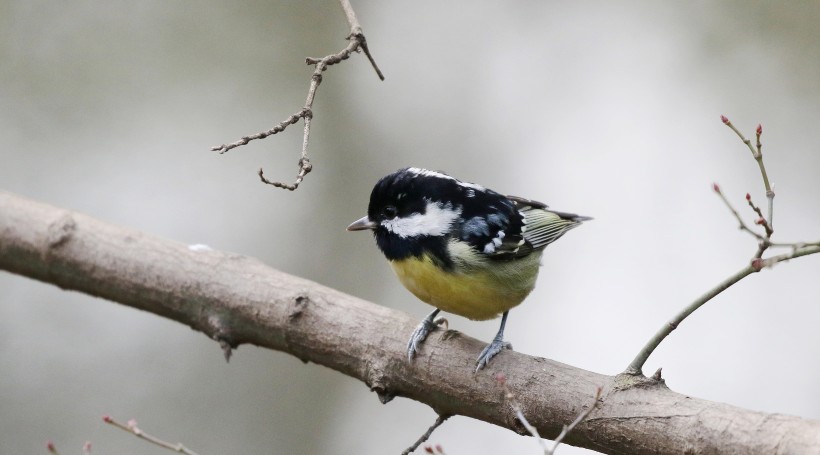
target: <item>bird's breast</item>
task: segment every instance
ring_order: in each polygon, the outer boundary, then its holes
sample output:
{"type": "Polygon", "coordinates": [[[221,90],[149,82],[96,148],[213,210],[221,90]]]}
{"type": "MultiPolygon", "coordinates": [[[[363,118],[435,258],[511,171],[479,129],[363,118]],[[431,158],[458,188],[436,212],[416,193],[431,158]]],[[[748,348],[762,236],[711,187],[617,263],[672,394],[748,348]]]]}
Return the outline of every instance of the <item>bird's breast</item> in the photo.
{"type": "Polygon", "coordinates": [[[427,255],[390,261],[392,268],[403,285],[419,299],[441,310],[476,320],[484,320],[491,319],[519,304],[533,289],[538,270],[539,262],[537,257],[516,261],[493,263],[467,270],[461,269],[446,271],[437,266],[433,259],[427,255]]]}

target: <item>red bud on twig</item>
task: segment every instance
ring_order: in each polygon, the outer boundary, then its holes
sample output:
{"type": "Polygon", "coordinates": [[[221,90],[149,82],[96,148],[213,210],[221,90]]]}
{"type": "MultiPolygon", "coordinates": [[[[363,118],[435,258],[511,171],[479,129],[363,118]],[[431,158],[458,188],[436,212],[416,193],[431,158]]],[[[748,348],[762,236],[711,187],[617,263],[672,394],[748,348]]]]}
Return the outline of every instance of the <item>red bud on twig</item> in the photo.
{"type": "Polygon", "coordinates": [[[726,116],[722,115],[721,114],[720,118],[723,123],[728,125],[730,123],[728,118],[726,116]]]}
{"type": "Polygon", "coordinates": [[[102,418],[102,420],[106,423],[112,423],[113,421],[113,420],[110,416],[106,415],[105,414],[102,418]]]}
{"type": "Polygon", "coordinates": [[[747,201],[751,201],[751,197],[749,193],[748,194],[747,192],[745,197],[747,201]]]}
{"type": "Polygon", "coordinates": [[[716,193],[720,194],[721,192],[720,186],[716,183],[713,183],[713,189],[716,193]]]}
{"type": "Polygon", "coordinates": [[[759,124],[756,129],[756,132],[757,136],[763,135],[762,134],[762,124],[759,124]]]}
{"type": "Polygon", "coordinates": [[[51,441],[47,441],[47,448],[50,453],[57,453],[56,450],[56,448],[53,442],[51,441]]]}
{"type": "Polygon", "coordinates": [[[761,218],[760,218],[755,221],[755,224],[759,225],[763,225],[767,223],[766,222],[765,219],[761,218]]]}

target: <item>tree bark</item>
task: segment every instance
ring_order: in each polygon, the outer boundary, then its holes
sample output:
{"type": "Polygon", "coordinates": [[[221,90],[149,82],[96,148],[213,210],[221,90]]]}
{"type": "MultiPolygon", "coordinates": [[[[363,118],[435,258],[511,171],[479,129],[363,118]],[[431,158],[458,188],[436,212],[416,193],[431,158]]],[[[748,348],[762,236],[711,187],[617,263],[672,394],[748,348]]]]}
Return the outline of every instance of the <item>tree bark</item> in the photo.
{"type": "Polygon", "coordinates": [[[412,365],[406,361],[406,339],[417,322],[405,314],[342,293],[310,281],[280,272],[248,257],[185,245],[100,221],[87,216],[0,192],[0,269],[148,311],[189,326],[220,342],[228,350],[245,342],[285,352],[303,360],[318,363],[365,382],[385,403],[397,395],[423,402],[440,414],[465,415],[526,434],[495,379],[502,371],[526,418],[545,437],[554,437],[590,403],[598,385],[604,388],[598,408],[565,439],[566,443],[610,454],[820,454],[820,421],[757,412],[686,396],[669,390],[661,380],[629,375],[607,376],[546,359],[506,351],[478,374],[473,373],[475,357],[484,344],[453,330],[434,330],[412,365]]]}

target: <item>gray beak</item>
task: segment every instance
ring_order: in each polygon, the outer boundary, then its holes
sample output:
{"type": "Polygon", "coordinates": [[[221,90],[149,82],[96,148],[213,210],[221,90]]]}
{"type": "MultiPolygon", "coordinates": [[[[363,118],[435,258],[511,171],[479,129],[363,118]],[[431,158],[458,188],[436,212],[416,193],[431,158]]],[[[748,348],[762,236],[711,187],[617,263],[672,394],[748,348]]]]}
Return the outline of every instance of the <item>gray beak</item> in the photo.
{"type": "Polygon", "coordinates": [[[369,230],[367,229],[374,230],[377,226],[377,224],[369,220],[368,216],[365,216],[360,219],[356,221],[349,225],[346,229],[348,231],[352,231],[369,230]]]}

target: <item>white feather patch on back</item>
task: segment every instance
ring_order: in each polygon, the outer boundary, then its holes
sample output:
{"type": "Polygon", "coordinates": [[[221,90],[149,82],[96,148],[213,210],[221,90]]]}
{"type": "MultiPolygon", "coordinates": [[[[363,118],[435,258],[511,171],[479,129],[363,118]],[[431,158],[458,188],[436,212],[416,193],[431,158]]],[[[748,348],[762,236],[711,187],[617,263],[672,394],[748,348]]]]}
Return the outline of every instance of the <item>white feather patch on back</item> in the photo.
{"type": "Polygon", "coordinates": [[[415,213],[406,217],[396,217],[392,219],[380,222],[386,229],[402,238],[421,236],[439,236],[447,234],[450,230],[452,224],[461,214],[461,208],[454,209],[451,204],[443,204],[439,202],[434,202],[428,201],[426,207],[425,214],[415,213]]]}

